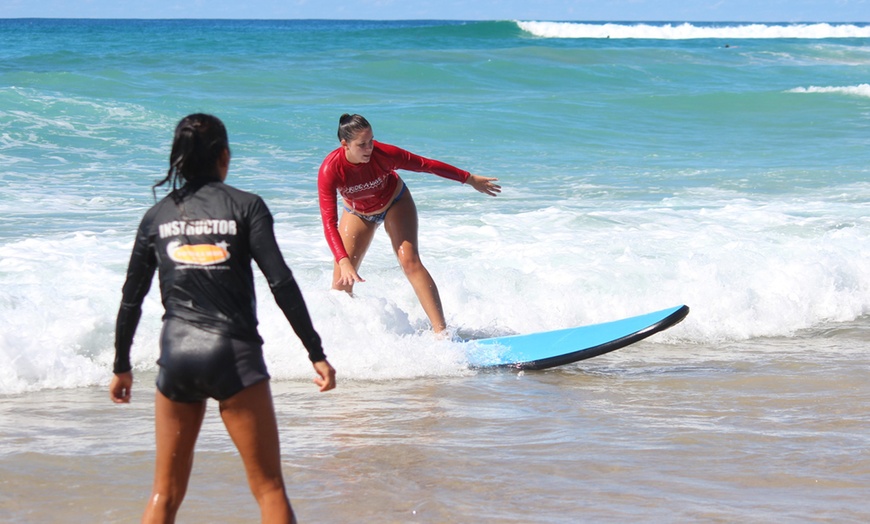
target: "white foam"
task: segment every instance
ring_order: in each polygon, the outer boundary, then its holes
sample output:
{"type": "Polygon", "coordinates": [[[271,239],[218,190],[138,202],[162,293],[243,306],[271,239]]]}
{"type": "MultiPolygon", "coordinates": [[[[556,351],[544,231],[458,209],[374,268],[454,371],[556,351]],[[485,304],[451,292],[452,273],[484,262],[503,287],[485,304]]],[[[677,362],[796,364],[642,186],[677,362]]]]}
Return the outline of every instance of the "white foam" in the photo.
{"type": "Polygon", "coordinates": [[[860,85],[848,86],[829,86],[825,87],[819,86],[800,87],[789,90],[788,92],[797,93],[828,93],[843,94],[853,96],[870,97],[870,84],[858,84],[860,85]]]}
{"type": "Polygon", "coordinates": [[[850,24],[830,24],[826,23],[773,25],[769,24],[699,25],[689,23],[675,24],[661,24],[639,23],[635,24],[526,21],[517,21],[517,25],[523,30],[535,36],[544,38],[639,39],[659,39],[674,40],[697,39],[776,39],[781,38],[804,39],[851,38],[870,38],[870,26],[850,24]]]}
{"type": "MultiPolygon", "coordinates": [[[[678,327],[656,336],[656,343],[686,342],[707,344],[766,336],[788,336],[804,328],[855,319],[870,312],[870,216],[870,185],[855,184],[820,190],[813,195],[754,198],[712,188],[688,190],[659,202],[592,200],[518,212],[508,199],[478,204],[489,212],[471,213],[476,219],[457,222],[455,212],[427,210],[420,238],[424,260],[439,285],[449,324],[462,331],[488,335],[538,331],[606,321],[685,303],[693,312],[678,327]]],[[[32,236],[0,246],[0,393],[107,383],[113,355],[114,322],[133,234],[132,230],[32,236]]],[[[314,220],[300,227],[281,220],[276,229],[279,243],[298,281],[327,353],[344,380],[372,380],[467,374],[461,345],[433,337],[419,303],[396,262],[383,231],[379,231],[360,272],[368,281],[357,285],[355,298],[330,290],[331,257],[314,220]]],[[[273,300],[261,275],[257,272],[258,306],[268,365],[275,378],[307,378],[313,374],[305,352],[273,300]]],[[[154,371],[162,310],[156,280],[147,300],[133,350],[135,369],[154,371]]],[[[425,206],[426,191],[417,191],[421,206],[425,206]]]]}
{"type": "Polygon", "coordinates": [[[129,254],[129,245],[122,244],[110,235],[87,233],[75,233],[46,238],[28,238],[0,246],[0,327],[0,369],[5,370],[0,377],[0,394],[34,389],[83,386],[105,380],[105,373],[112,360],[110,349],[113,341],[114,313],[117,309],[123,275],[124,260],[129,254]]]}

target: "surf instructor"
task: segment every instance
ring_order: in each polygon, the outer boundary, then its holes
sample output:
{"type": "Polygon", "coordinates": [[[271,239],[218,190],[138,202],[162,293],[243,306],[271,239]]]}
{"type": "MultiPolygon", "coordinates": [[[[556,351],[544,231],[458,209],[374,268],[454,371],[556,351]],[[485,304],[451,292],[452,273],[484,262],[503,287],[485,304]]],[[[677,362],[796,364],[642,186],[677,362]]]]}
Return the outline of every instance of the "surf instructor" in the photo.
{"type": "Polygon", "coordinates": [[[333,288],[351,293],[355,284],[366,281],[357,272],[379,226],[383,222],[399,262],[430,322],[434,333],[443,332],[447,327],[438,289],[431,275],[421,262],[418,247],[418,217],[415,203],[409,189],[397,173],[397,169],[428,173],[466,184],[487,195],[495,196],[502,191],[495,178],[478,176],[440,161],[422,157],[392,145],[375,141],[371,125],[363,116],[356,114],[345,114],[340,117],[338,131],[340,146],[324,158],[318,174],[318,191],[322,222],[327,242],[334,256],[333,288]],[[337,193],[341,195],[343,211],[339,221],[337,193]]]}
{"type": "Polygon", "coordinates": [[[116,323],[114,373],[109,392],[114,403],[129,403],[133,381],[129,351],[155,271],[159,271],[161,297],[165,311],[161,333],[155,406],[156,457],[153,489],[141,522],[174,522],[187,488],[193,464],[194,448],[204,418],[207,398],[217,399],[224,423],[243,460],[251,492],[258,502],[263,522],[295,522],[282,475],[278,429],[257,320],[252,260],[260,267],[279,306],[306,349],[317,376],[314,380],[321,392],[335,388],[335,371],[326,359],[299,288],[275,241],[272,216],[261,197],[225,185],[230,158],[227,133],[222,121],[209,114],[191,114],[180,121],[176,128],[167,176],[154,187],[169,183],[173,190],[146,212],[140,223],[129,263],[116,323]]]}

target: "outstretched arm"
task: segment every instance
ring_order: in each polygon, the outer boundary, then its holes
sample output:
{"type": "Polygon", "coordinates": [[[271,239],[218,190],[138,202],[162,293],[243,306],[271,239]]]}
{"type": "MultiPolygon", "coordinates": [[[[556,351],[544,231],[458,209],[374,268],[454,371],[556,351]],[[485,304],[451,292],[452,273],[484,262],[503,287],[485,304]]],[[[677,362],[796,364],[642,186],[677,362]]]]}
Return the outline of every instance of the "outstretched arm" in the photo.
{"type": "Polygon", "coordinates": [[[466,182],[466,184],[470,185],[479,192],[492,196],[497,196],[497,193],[501,193],[501,186],[493,182],[498,182],[498,178],[480,176],[471,174],[466,182]]]}

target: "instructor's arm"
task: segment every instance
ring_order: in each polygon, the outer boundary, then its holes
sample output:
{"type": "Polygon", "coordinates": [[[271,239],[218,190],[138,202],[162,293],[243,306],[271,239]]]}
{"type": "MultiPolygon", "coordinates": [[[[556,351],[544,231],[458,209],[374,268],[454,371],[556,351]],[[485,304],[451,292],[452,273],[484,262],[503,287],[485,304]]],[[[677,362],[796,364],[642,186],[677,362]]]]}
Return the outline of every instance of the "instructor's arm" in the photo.
{"type": "Polygon", "coordinates": [[[318,375],[314,380],[314,383],[319,386],[319,391],[323,392],[336,388],[335,370],[326,359],[312,363],[315,370],[318,375]]]}
{"type": "Polygon", "coordinates": [[[131,390],[133,382],[133,377],[132,372],[126,372],[114,374],[109,387],[110,397],[114,403],[129,403],[131,396],[131,390]]]}

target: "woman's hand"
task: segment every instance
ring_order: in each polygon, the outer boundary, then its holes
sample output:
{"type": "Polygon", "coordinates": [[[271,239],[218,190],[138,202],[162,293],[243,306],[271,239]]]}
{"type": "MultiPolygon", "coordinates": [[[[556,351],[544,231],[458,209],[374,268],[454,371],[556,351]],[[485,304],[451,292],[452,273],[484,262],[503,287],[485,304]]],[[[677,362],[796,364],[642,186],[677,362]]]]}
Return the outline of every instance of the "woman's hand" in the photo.
{"type": "Polygon", "coordinates": [[[494,183],[499,179],[490,177],[484,177],[472,174],[466,182],[479,192],[492,196],[497,196],[497,193],[501,193],[501,186],[494,183]]]}
{"type": "Polygon", "coordinates": [[[358,282],[365,282],[365,280],[360,277],[349,258],[345,257],[338,262],[340,272],[340,276],[335,285],[345,287],[351,287],[358,282]]]}
{"type": "Polygon", "coordinates": [[[131,396],[131,390],[133,382],[133,377],[132,372],[126,372],[124,373],[119,373],[114,375],[109,386],[109,391],[111,400],[116,403],[129,403],[131,396]]]}
{"type": "Polygon", "coordinates": [[[313,366],[318,376],[314,379],[314,383],[320,387],[319,391],[324,392],[335,388],[336,386],[335,370],[326,359],[321,361],[315,362],[314,361],[313,366]]]}

